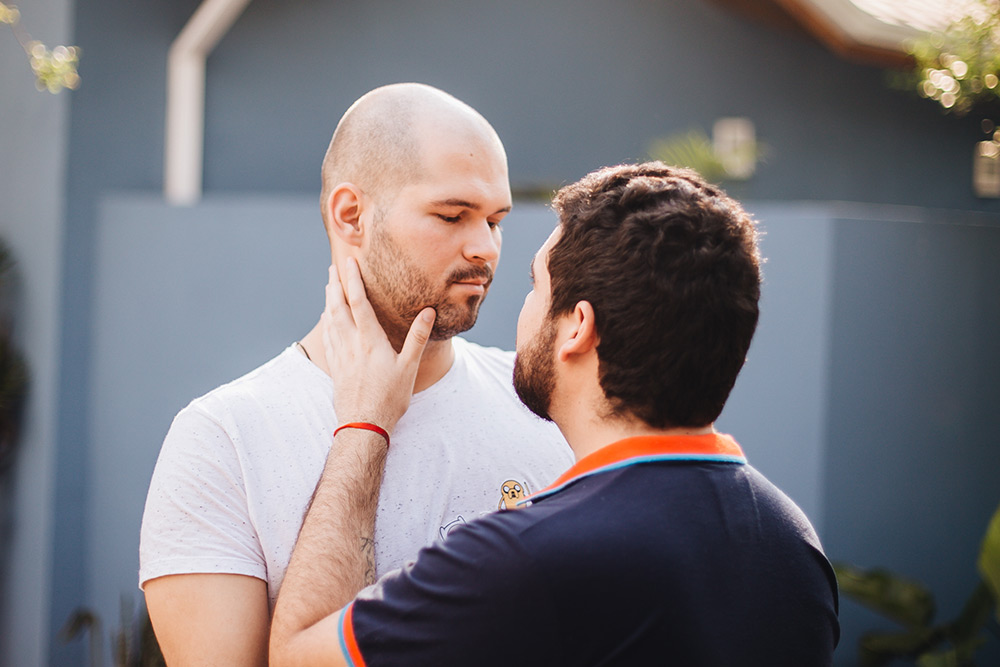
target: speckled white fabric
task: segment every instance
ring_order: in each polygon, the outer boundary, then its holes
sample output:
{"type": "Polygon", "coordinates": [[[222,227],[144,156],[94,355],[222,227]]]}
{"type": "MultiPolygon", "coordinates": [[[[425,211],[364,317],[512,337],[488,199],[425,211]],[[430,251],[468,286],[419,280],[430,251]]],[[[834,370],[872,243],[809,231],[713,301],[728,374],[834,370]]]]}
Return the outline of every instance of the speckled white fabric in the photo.
{"type": "MultiPolygon", "coordinates": [[[[272,608],[309,500],[322,471],[337,420],[332,409],[332,381],[292,345],[275,358],[254,371],[193,401],[177,415],[164,441],[151,482],[142,523],[140,549],[140,583],[165,575],[187,573],[228,573],[250,575],[267,581],[272,608]]],[[[413,396],[409,410],[397,424],[389,451],[376,520],[376,562],[378,575],[406,564],[425,545],[445,535],[455,525],[514,503],[522,496],[544,487],[574,462],[571,451],[555,427],[536,418],[519,403],[511,385],[513,353],[479,346],[455,337],[455,363],[437,384],[413,396]]]]}

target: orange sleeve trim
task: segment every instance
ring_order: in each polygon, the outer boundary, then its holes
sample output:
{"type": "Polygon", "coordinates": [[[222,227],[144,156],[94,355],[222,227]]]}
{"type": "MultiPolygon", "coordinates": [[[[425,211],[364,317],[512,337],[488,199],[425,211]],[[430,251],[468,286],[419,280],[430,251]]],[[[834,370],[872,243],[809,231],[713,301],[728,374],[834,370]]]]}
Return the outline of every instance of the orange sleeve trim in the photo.
{"type": "Polygon", "coordinates": [[[367,667],[355,637],[353,626],[353,607],[354,603],[352,601],[345,609],[341,617],[340,637],[341,649],[344,656],[352,667],[367,667]]]}

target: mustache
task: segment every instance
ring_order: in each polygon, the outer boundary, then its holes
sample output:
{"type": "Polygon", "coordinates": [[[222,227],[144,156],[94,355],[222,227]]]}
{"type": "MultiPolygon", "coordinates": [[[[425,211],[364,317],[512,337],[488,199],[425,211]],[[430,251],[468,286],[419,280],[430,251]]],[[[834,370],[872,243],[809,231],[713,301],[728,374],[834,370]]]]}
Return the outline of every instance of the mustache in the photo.
{"type": "Polygon", "coordinates": [[[494,273],[493,269],[487,265],[464,268],[457,270],[449,276],[449,282],[463,282],[471,280],[477,280],[482,279],[486,281],[486,287],[490,285],[493,279],[494,273]]]}

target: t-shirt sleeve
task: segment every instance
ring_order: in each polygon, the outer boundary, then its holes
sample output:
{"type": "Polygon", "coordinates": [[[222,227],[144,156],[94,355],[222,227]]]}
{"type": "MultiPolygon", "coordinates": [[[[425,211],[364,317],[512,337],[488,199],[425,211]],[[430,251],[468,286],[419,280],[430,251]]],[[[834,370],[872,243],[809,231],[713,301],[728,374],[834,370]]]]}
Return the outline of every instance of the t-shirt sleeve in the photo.
{"type": "Polygon", "coordinates": [[[476,521],[454,530],[447,539],[421,551],[416,561],[383,577],[376,585],[364,590],[342,616],[340,648],[350,665],[376,667],[383,665],[557,665],[561,651],[558,638],[553,636],[553,612],[548,590],[536,574],[536,569],[515,533],[503,529],[504,522],[489,519],[476,521]]]}
{"type": "Polygon", "coordinates": [[[266,580],[265,560],[251,520],[239,457],[230,436],[218,422],[194,406],[188,406],[175,419],[164,441],[151,481],[143,516],[140,539],[140,588],[147,580],[171,574],[206,573],[242,574],[266,580]]]}

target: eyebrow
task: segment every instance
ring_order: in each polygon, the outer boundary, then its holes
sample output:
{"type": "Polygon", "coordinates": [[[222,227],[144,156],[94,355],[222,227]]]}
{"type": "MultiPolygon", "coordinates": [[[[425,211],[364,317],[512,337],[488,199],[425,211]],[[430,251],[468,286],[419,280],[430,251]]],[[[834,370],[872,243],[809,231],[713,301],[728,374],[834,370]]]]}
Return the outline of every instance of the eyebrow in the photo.
{"type": "Polygon", "coordinates": [[[530,262],[529,265],[529,276],[531,280],[532,284],[533,284],[535,280],[534,271],[534,262],[535,258],[533,257],[530,262]]]}
{"type": "MultiPolygon", "coordinates": [[[[431,202],[431,206],[439,206],[462,207],[477,211],[480,211],[483,207],[478,204],[457,198],[449,198],[442,200],[438,200],[431,202]]],[[[495,211],[494,214],[505,213],[510,212],[512,207],[510,206],[506,206],[495,211]]]]}

